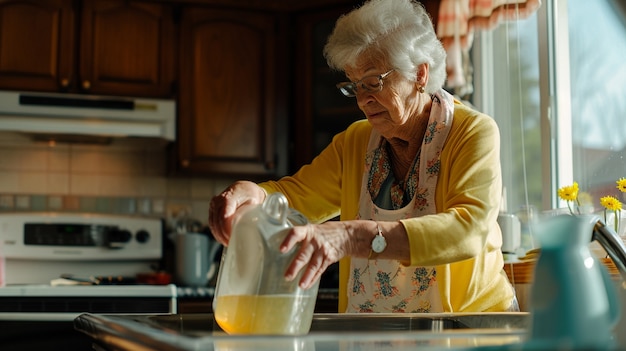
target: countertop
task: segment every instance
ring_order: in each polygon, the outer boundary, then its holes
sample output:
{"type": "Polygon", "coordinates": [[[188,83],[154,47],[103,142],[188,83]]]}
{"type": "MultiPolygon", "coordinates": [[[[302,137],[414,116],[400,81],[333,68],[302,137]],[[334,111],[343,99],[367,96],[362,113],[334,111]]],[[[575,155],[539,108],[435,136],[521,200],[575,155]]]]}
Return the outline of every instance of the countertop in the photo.
{"type": "Polygon", "coordinates": [[[233,336],[225,334],[214,321],[212,314],[134,315],[105,315],[83,314],[76,318],[74,325],[77,330],[87,335],[103,350],[227,350],[231,351],[258,350],[328,351],[335,350],[390,350],[398,351],[409,350],[462,349],[483,347],[516,346],[525,339],[528,315],[523,313],[507,314],[487,314],[492,325],[486,326],[485,320],[472,315],[437,314],[405,314],[401,315],[361,314],[354,316],[343,314],[315,314],[311,330],[306,336],[233,336]],[[466,324],[475,324],[471,329],[466,324]]]}

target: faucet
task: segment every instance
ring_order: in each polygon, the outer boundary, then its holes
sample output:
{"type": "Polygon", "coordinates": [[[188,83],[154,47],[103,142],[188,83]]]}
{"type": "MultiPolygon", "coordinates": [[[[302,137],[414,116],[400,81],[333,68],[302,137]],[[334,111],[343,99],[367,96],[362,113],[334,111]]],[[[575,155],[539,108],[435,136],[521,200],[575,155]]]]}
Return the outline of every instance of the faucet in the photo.
{"type": "Polygon", "coordinates": [[[592,241],[597,240],[613,261],[621,276],[622,282],[618,286],[617,293],[619,294],[621,313],[620,319],[614,328],[615,334],[617,345],[621,348],[626,348],[626,334],[618,331],[626,330],[626,247],[619,236],[601,220],[598,220],[594,226],[592,237],[592,241]]]}
{"type": "Polygon", "coordinates": [[[619,271],[623,281],[626,281],[626,247],[621,239],[611,228],[607,227],[603,221],[599,219],[594,226],[592,237],[591,239],[598,241],[607,253],[619,271]]]}

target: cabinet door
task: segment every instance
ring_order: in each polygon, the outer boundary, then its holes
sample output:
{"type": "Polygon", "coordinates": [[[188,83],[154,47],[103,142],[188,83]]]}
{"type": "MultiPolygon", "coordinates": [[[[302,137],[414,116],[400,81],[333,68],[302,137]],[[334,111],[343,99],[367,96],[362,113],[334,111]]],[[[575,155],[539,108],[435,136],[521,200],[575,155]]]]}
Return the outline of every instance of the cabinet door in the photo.
{"type": "Polygon", "coordinates": [[[74,63],[74,29],[75,15],[72,0],[50,0],[14,1],[0,0],[0,89],[30,90],[39,91],[57,91],[62,88],[67,88],[72,78],[74,63]]]}
{"type": "Polygon", "coordinates": [[[336,83],[347,80],[344,73],[329,69],[323,54],[323,49],[339,15],[349,12],[350,7],[339,7],[335,9],[302,14],[296,17],[296,34],[299,45],[296,50],[296,74],[299,78],[298,85],[299,89],[295,89],[296,113],[294,139],[295,148],[294,167],[293,171],[308,163],[330,143],[333,136],[346,128],[353,122],[364,117],[357,105],[356,99],[343,96],[336,88],[336,83]]]}
{"type": "Polygon", "coordinates": [[[181,33],[180,80],[178,152],[178,167],[186,173],[191,174],[270,175],[276,172],[274,135],[275,111],[275,20],[271,15],[241,11],[232,11],[195,7],[183,9],[181,33]]]}
{"type": "Polygon", "coordinates": [[[175,40],[174,17],[171,5],[121,0],[82,0],[82,20],[80,36],[80,79],[77,83],[80,91],[101,94],[164,97],[173,96],[173,89],[175,65],[175,40]]]}

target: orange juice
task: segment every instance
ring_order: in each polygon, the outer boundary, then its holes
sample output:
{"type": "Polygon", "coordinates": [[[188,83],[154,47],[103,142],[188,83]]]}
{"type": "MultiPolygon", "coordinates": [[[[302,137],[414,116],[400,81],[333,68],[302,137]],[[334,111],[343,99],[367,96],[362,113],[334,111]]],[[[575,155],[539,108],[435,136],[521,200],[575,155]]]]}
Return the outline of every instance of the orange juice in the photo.
{"type": "Polygon", "coordinates": [[[315,298],[310,296],[276,295],[227,295],[217,297],[214,315],[216,321],[221,328],[229,334],[283,334],[296,335],[308,333],[311,324],[314,308],[315,298]]]}

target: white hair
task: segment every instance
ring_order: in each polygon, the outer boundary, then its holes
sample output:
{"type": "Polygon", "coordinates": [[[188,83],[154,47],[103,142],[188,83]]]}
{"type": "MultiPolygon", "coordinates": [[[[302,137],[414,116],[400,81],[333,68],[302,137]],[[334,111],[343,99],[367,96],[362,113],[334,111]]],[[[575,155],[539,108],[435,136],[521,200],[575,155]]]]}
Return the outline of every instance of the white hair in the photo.
{"type": "Polygon", "coordinates": [[[324,55],[329,66],[333,69],[340,71],[344,71],[346,67],[354,67],[357,59],[366,52],[387,63],[400,72],[408,79],[415,81],[417,68],[421,63],[427,63],[429,67],[429,79],[424,91],[431,93],[443,87],[446,79],[446,53],[440,41],[436,36],[431,19],[421,3],[410,0],[369,0],[360,7],[340,17],[324,48],[324,55]]]}

